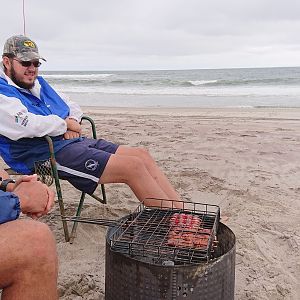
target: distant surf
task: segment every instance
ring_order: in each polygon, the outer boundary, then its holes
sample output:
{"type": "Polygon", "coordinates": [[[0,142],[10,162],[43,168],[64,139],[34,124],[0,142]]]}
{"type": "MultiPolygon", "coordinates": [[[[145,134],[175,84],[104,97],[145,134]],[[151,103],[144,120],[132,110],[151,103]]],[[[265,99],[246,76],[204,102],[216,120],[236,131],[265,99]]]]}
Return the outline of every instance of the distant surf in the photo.
{"type": "MultiPolygon", "coordinates": [[[[300,107],[300,68],[270,68],[236,69],[202,70],[190,70],[140,71],[115,71],[91,72],[87,71],[75,72],[60,71],[40,73],[59,91],[69,94],[79,102],[82,94],[86,94],[84,105],[97,105],[95,99],[109,95],[120,96],[132,99],[136,97],[134,101],[130,100],[127,104],[122,100],[122,106],[173,106],[182,105],[199,107],[203,106],[226,106],[257,107],[261,106],[280,107],[300,107]],[[172,102],[172,97],[176,99],[181,96],[185,98],[182,104],[177,101],[172,102]],[[159,98],[159,105],[153,98],[159,98]],[[143,101],[139,102],[142,97],[143,101]]],[[[114,101],[118,101],[116,96],[114,101]]]]}

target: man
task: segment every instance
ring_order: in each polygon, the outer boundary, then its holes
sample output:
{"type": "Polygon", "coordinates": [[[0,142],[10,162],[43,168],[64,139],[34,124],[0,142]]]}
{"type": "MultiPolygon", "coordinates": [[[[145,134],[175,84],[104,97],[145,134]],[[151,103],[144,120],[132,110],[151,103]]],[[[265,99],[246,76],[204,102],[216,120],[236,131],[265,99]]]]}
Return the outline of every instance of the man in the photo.
{"type": "Polygon", "coordinates": [[[54,193],[44,184],[38,181],[36,175],[30,176],[25,176],[15,183],[13,180],[8,179],[8,175],[5,171],[0,171],[0,258],[0,289],[2,289],[2,299],[24,299],[33,300],[46,299],[50,300],[58,298],[57,293],[57,258],[55,242],[53,236],[48,227],[44,223],[28,220],[15,220],[19,217],[20,211],[29,215],[34,218],[44,215],[49,211],[54,202],[54,193]]]}
{"type": "MultiPolygon", "coordinates": [[[[146,150],[142,148],[136,148],[119,145],[103,140],[93,140],[81,137],[81,127],[79,123],[82,113],[78,105],[69,101],[63,96],[56,93],[51,87],[38,73],[38,68],[41,64],[40,60],[46,60],[39,55],[36,43],[24,36],[13,36],[5,42],[3,54],[3,69],[0,74],[0,112],[1,116],[0,133],[0,153],[3,158],[14,170],[27,174],[33,173],[33,161],[47,159],[48,153],[46,141],[41,137],[45,135],[51,136],[53,140],[60,177],[66,179],[77,188],[92,195],[98,184],[115,183],[125,183],[129,186],[140,201],[146,200],[146,205],[157,205],[157,201],[146,199],[151,198],[180,200],[178,195],[166,177],[146,150]]],[[[172,205],[169,201],[163,205],[172,205]]]]}

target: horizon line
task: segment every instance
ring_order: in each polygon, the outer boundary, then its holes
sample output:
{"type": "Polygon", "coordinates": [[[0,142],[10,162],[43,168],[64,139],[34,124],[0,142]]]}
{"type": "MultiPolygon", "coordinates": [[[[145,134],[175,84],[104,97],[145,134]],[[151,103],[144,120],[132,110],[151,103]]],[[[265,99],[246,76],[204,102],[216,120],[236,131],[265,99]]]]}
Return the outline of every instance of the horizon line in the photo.
{"type": "Polygon", "coordinates": [[[133,72],[154,71],[185,71],[206,70],[225,70],[246,69],[266,69],[287,68],[299,68],[300,66],[267,66],[265,67],[235,67],[215,68],[197,68],[177,69],[163,69],[165,68],[159,69],[100,69],[87,69],[83,70],[67,69],[55,69],[41,70],[41,72],[45,71],[46,72],[54,72],[58,71],[59,72],[64,71],[71,72],[86,72],[84,71],[101,72],[111,71],[114,72],[133,72]]]}

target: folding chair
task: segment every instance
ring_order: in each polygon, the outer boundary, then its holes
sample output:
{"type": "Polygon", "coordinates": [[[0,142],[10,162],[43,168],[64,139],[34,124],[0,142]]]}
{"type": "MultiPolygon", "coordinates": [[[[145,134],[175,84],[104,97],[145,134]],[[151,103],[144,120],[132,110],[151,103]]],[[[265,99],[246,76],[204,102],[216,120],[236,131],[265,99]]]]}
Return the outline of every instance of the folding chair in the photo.
{"type": "MultiPolygon", "coordinates": [[[[54,182],[56,190],[60,211],[63,227],[65,239],[66,243],[67,242],[73,243],[75,236],[78,222],[74,221],[71,231],[70,235],[67,222],[64,218],[65,216],[65,211],[63,197],[60,182],[56,165],[56,161],[54,152],[54,148],[52,140],[49,136],[45,136],[49,146],[49,152],[50,156],[48,160],[40,161],[35,162],[35,172],[38,176],[40,180],[44,183],[49,186],[54,182]]],[[[96,130],[95,124],[91,118],[87,116],[83,116],[80,123],[85,120],[89,122],[91,126],[93,139],[97,139],[96,130]]],[[[95,195],[91,195],[94,199],[106,205],[106,196],[104,184],[100,184],[101,188],[102,198],[95,195]]],[[[81,213],[85,199],[86,193],[81,192],[81,196],[79,202],[76,213],[76,216],[79,217],[81,213]]],[[[9,170],[7,170],[10,174],[21,175],[14,173],[9,170]]]]}

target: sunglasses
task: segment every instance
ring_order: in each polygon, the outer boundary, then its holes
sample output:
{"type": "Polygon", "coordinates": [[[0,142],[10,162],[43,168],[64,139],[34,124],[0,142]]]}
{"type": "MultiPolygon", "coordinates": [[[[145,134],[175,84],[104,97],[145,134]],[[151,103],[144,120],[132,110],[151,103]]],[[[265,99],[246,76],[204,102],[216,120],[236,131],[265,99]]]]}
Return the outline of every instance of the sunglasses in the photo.
{"type": "Polygon", "coordinates": [[[41,66],[41,62],[37,61],[21,61],[13,58],[13,60],[15,60],[20,63],[23,67],[30,67],[32,65],[36,68],[40,67],[41,66]]]}

